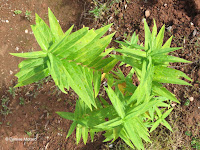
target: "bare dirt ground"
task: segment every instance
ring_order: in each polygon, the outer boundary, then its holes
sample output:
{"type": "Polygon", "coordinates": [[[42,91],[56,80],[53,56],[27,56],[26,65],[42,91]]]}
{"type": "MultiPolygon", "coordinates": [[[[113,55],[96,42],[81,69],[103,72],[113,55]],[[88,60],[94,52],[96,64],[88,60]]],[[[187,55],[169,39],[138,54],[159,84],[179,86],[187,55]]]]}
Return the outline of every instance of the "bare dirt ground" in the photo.
{"type": "MultiPolygon", "coordinates": [[[[165,85],[169,90],[175,94],[182,104],[174,106],[174,111],[168,119],[174,131],[173,133],[160,126],[152,135],[153,145],[146,145],[147,149],[162,149],[166,150],[171,149],[195,149],[194,143],[192,144],[193,139],[200,139],[200,40],[200,0],[146,0],[135,0],[123,1],[110,6],[108,0],[99,0],[98,5],[106,3],[109,9],[106,9],[101,12],[100,17],[94,18],[92,14],[87,11],[95,7],[91,0],[86,1],[80,0],[3,0],[0,1],[0,93],[0,104],[4,102],[8,108],[5,108],[0,105],[1,112],[0,117],[0,150],[47,149],[91,149],[121,149],[118,146],[121,141],[115,142],[113,148],[109,148],[107,145],[102,143],[103,138],[101,135],[97,136],[94,143],[90,143],[85,147],[81,142],[80,146],[75,144],[75,135],[73,134],[69,139],[65,139],[71,122],[63,119],[54,113],[57,111],[74,111],[75,100],[77,96],[71,91],[66,95],[61,93],[55,86],[50,77],[40,82],[24,87],[15,89],[11,88],[16,84],[17,80],[14,75],[18,70],[17,65],[22,59],[16,57],[12,57],[9,53],[14,52],[25,52],[37,50],[39,47],[36,42],[29,25],[34,24],[34,13],[38,13],[48,23],[47,8],[50,7],[59,21],[65,32],[72,24],[75,24],[75,30],[79,29],[83,24],[92,28],[100,28],[103,24],[114,23],[110,32],[118,31],[113,40],[122,40],[135,32],[139,35],[141,42],[144,42],[144,33],[142,21],[145,17],[151,28],[153,25],[153,19],[155,19],[159,30],[164,23],[166,26],[165,40],[174,35],[172,46],[176,48],[180,46],[184,48],[171,54],[191,61],[191,64],[173,64],[174,67],[184,72],[193,79],[192,87],[187,86],[165,85]],[[36,141],[11,141],[15,138],[23,138],[25,137],[33,139],[37,137],[36,141]],[[14,10],[22,10],[21,14],[15,14],[14,10]],[[26,11],[32,12],[28,18],[26,11]]],[[[121,69],[126,73],[126,68],[121,69]]],[[[118,46],[113,42],[112,46],[118,46]]]]}

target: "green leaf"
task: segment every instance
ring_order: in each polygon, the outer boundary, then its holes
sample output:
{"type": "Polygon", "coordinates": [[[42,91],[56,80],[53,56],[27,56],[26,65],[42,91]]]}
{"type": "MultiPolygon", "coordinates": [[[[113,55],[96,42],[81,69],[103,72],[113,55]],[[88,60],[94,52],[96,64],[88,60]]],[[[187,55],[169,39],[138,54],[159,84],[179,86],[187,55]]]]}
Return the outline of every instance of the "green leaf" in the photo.
{"type": "Polygon", "coordinates": [[[192,81],[192,79],[191,79],[184,73],[178,70],[172,69],[173,68],[169,68],[162,66],[155,66],[154,69],[155,67],[155,72],[153,80],[154,81],[162,83],[170,83],[175,84],[186,85],[190,85],[189,83],[183,80],[182,80],[178,78],[183,77],[187,79],[188,80],[192,81]]]}
{"type": "Polygon", "coordinates": [[[30,84],[34,82],[38,81],[48,76],[49,76],[49,72],[48,68],[47,68],[43,70],[39,72],[38,72],[29,78],[18,83],[15,87],[19,87],[30,84]]]}
{"type": "Polygon", "coordinates": [[[21,68],[25,69],[32,68],[38,66],[39,66],[46,63],[47,59],[48,58],[35,58],[31,59],[26,59],[24,60],[20,63],[19,63],[18,67],[21,68]]]}
{"type": "Polygon", "coordinates": [[[113,24],[108,24],[110,25],[107,25],[99,29],[95,30],[95,32],[97,35],[96,39],[97,39],[103,36],[109,29],[113,24]]]}
{"type": "Polygon", "coordinates": [[[161,118],[162,114],[160,110],[158,109],[160,108],[155,107],[155,109],[159,117],[160,118],[161,118]]]}
{"type": "Polygon", "coordinates": [[[75,122],[73,122],[70,127],[70,128],[66,137],[67,138],[72,134],[75,129],[77,125],[77,123],[75,122]]]}
{"type": "Polygon", "coordinates": [[[53,41],[54,37],[50,29],[46,23],[36,14],[36,25],[31,25],[32,30],[36,39],[42,50],[43,50],[47,51],[49,48],[53,43],[53,41]]]}
{"type": "Polygon", "coordinates": [[[137,149],[140,149],[144,150],[144,146],[143,145],[142,140],[139,136],[137,132],[136,133],[132,123],[126,122],[125,121],[124,126],[126,131],[129,136],[129,137],[134,145],[135,145],[137,149]]]}
{"type": "MultiPolygon", "coordinates": [[[[92,85],[92,82],[87,80],[85,75],[84,75],[82,70],[85,67],[79,66],[73,62],[69,62],[66,60],[62,60],[63,64],[68,73],[68,79],[70,87],[76,92],[83,101],[87,104],[90,109],[92,109],[91,104],[95,107],[96,107],[92,85]]],[[[92,71],[91,74],[93,74],[92,71]]],[[[88,69],[87,67],[86,69],[88,69]]]]}
{"type": "Polygon", "coordinates": [[[176,62],[191,63],[191,61],[187,61],[187,60],[181,58],[168,55],[155,55],[157,56],[153,56],[152,58],[154,62],[154,64],[158,65],[163,64],[166,62],[168,62],[169,64],[169,62],[173,63],[176,62]]]}
{"type": "Polygon", "coordinates": [[[167,117],[171,112],[173,109],[172,107],[171,109],[167,110],[162,116],[163,119],[167,117]]]}
{"type": "Polygon", "coordinates": [[[94,71],[93,81],[95,94],[95,99],[97,97],[100,89],[101,81],[101,72],[97,71],[94,71]]]}
{"type": "Polygon", "coordinates": [[[183,47],[175,47],[171,48],[166,48],[158,49],[154,50],[151,54],[151,56],[156,56],[162,54],[168,53],[173,51],[181,49],[183,47]]]}
{"type": "Polygon", "coordinates": [[[163,49],[166,48],[170,48],[170,47],[172,40],[173,36],[172,35],[162,47],[163,49]]]}
{"type": "Polygon", "coordinates": [[[67,53],[62,55],[67,55],[64,57],[66,57],[71,53],[70,48],[75,45],[77,41],[78,41],[88,33],[88,28],[86,27],[83,28],[75,32],[74,31],[71,35],[70,32],[72,31],[73,27],[73,25],[65,34],[63,38],[59,41],[57,42],[53,45],[52,46],[49,51],[51,52],[55,55],[57,55],[63,53],[67,53]]]}
{"type": "Polygon", "coordinates": [[[162,84],[160,84],[157,82],[153,82],[152,87],[153,92],[156,94],[156,95],[165,97],[175,102],[180,103],[174,95],[175,94],[173,94],[167,90],[167,89],[162,86],[162,84]]]}
{"type": "Polygon", "coordinates": [[[80,141],[82,133],[82,126],[79,124],[78,123],[76,130],[76,140],[77,146],[80,141]]]}
{"type": "Polygon", "coordinates": [[[95,128],[100,128],[106,130],[113,128],[122,124],[124,122],[120,119],[122,118],[117,117],[117,118],[104,122],[95,126],[95,128]]]}
{"type": "Polygon", "coordinates": [[[162,122],[163,125],[169,129],[169,130],[173,132],[172,128],[171,127],[167,121],[163,119],[162,122]]]}
{"type": "Polygon", "coordinates": [[[111,102],[112,102],[113,106],[120,117],[123,118],[125,117],[125,108],[123,104],[112,89],[111,87],[107,87],[109,88],[105,88],[106,92],[107,92],[108,96],[109,97],[111,102]]]}
{"type": "Polygon", "coordinates": [[[56,39],[57,40],[59,40],[64,34],[56,18],[50,9],[49,7],[48,9],[48,14],[49,18],[50,28],[52,33],[56,39]]]}
{"type": "Polygon", "coordinates": [[[139,50],[127,48],[123,47],[123,49],[115,49],[115,51],[120,52],[120,53],[132,56],[134,58],[139,60],[145,57],[146,57],[146,52],[139,50]]]}
{"type": "Polygon", "coordinates": [[[147,23],[145,19],[144,21],[144,25],[145,35],[145,51],[149,51],[150,52],[152,48],[152,44],[151,33],[147,23]]]}
{"type": "Polygon", "coordinates": [[[50,53],[48,53],[49,59],[50,59],[50,63],[48,63],[48,67],[50,71],[50,73],[55,83],[60,89],[62,92],[67,93],[64,89],[65,88],[69,89],[68,76],[67,71],[62,63],[57,57],[50,53]]]}
{"type": "Polygon", "coordinates": [[[74,117],[75,119],[74,114],[75,113],[67,112],[56,112],[59,116],[65,119],[69,120],[73,120],[74,122],[74,117]]]}
{"type": "Polygon", "coordinates": [[[84,127],[82,127],[82,136],[84,144],[88,143],[87,142],[88,136],[88,128],[84,127]]]}
{"type": "Polygon", "coordinates": [[[133,144],[132,144],[128,135],[125,130],[126,129],[123,129],[121,130],[119,135],[122,140],[128,145],[132,148],[134,148],[133,144]]]}
{"type": "Polygon", "coordinates": [[[160,119],[158,119],[153,125],[151,128],[150,132],[154,131],[157,127],[158,127],[162,120],[160,119]]]}
{"type": "Polygon", "coordinates": [[[35,52],[21,53],[10,53],[11,55],[24,58],[35,58],[46,57],[47,55],[48,54],[42,51],[35,51],[35,52]]]}
{"type": "Polygon", "coordinates": [[[91,63],[92,61],[96,59],[96,57],[100,55],[105,49],[111,41],[113,36],[114,36],[115,33],[114,33],[112,34],[111,34],[107,36],[96,41],[92,45],[88,45],[83,49],[85,49],[84,52],[85,53],[83,53],[76,58],[75,61],[78,62],[82,63],[83,65],[87,65],[91,63]]]}
{"type": "Polygon", "coordinates": [[[27,68],[29,69],[25,68],[26,69],[23,68],[14,76],[18,77],[18,82],[21,82],[28,79],[38,73],[46,69],[47,67],[47,65],[46,64],[42,64],[42,65],[34,67],[35,68],[29,68],[31,69],[27,68]]]}
{"type": "MultiPolygon", "coordinates": [[[[160,49],[162,46],[164,37],[165,25],[163,25],[158,34],[156,40],[156,49],[160,49]]],[[[156,50],[155,49],[155,51],[156,51],[156,50]]]]}

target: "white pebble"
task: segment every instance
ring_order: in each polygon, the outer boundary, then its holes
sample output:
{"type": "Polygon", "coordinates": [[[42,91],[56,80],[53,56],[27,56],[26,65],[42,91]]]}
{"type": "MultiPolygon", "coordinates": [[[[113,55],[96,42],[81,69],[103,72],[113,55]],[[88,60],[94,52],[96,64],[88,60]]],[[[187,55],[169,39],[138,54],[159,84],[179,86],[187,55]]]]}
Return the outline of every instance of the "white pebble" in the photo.
{"type": "Polygon", "coordinates": [[[12,75],[13,73],[14,72],[10,70],[10,74],[12,75]]]}
{"type": "Polygon", "coordinates": [[[150,11],[148,10],[145,11],[145,16],[146,18],[150,16],[150,11]]]}
{"type": "Polygon", "coordinates": [[[5,20],[6,23],[9,23],[9,20],[5,20]]]}
{"type": "Polygon", "coordinates": [[[26,28],[25,33],[28,33],[28,29],[27,30],[26,28]]]}
{"type": "Polygon", "coordinates": [[[16,47],[15,50],[18,51],[19,49],[19,47],[16,47]]]}
{"type": "Polygon", "coordinates": [[[193,26],[195,24],[192,22],[190,22],[191,26],[193,26]]]}
{"type": "Polygon", "coordinates": [[[165,3],[164,6],[165,7],[168,5],[165,3]]]}
{"type": "Polygon", "coordinates": [[[191,102],[194,101],[194,97],[190,97],[189,99],[191,102]]]}

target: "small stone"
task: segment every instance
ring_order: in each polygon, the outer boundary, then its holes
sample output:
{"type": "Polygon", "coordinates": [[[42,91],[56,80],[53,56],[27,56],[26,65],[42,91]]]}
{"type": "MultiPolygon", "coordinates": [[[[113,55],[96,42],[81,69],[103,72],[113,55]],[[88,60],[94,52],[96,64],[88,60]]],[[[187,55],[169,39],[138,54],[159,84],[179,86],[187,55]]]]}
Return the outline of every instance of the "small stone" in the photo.
{"type": "Polygon", "coordinates": [[[164,6],[165,7],[168,5],[165,3],[164,6]]]}
{"type": "Polygon", "coordinates": [[[6,23],[9,23],[9,20],[5,20],[6,23]]]}
{"type": "Polygon", "coordinates": [[[115,145],[111,144],[110,143],[109,148],[113,148],[113,146],[115,145]]]}
{"type": "Polygon", "coordinates": [[[124,6],[126,10],[127,7],[127,4],[124,6]]]}
{"type": "Polygon", "coordinates": [[[150,12],[151,11],[147,10],[145,12],[145,16],[147,19],[150,15],[150,12]]]}
{"type": "Polygon", "coordinates": [[[191,102],[194,101],[194,97],[190,97],[189,99],[191,102]]]}
{"type": "Polygon", "coordinates": [[[19,47],[16,47],[15,50],[18,51],[19,49],[19,47]]]}
{"type": "Polygon", "coordinates": [[[14,72],[10,70],[10,74],[12,75],[13,73],[14,72]]]}
{"type": "Polygon", "coordinates": [[[26,28],[25,33],[28,33],[28,29],[27,30],[26,28]]]}
{"type": "Polygon", "coordinates": [[[169,32],[172,30],[172,26],[170,26],[166,28],[169,32]]]}
{"type": "Polygon", "coordinates": [[[195,24],[192,22],[190,22],[191,26],[193,26],[195,24]]]}
{"type": "Polygon", "coordinates": [[[174,107],[176,106],[176,103],[175,102],[171,102],[171,106],[174,107]]]}

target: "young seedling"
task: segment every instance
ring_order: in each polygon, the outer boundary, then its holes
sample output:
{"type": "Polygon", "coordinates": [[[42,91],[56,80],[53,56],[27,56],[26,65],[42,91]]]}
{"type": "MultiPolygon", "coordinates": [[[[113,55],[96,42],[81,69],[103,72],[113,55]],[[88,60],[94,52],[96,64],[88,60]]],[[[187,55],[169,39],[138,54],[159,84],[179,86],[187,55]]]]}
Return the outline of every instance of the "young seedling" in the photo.
{"type": "Polygon", "coordinates": [[[33,12],[26,10],[25,14],[25,18],[29,21],[33,20],[32,19],[32,15],[30,14],[33,12]]]}
{"type": "Polygon", "coordinates": [[[149,133],[156,129],[161,123],[168,129],[172,131],[170,124],[164,119],[170,114],[173,109],[170,105],[172,101],[179,103],[175,96],[163,87],[163,83],[186,85],[190,85],[189,83],[181,79],[183,77],[191,82],[191,80],[187,75],[180,71],[169,67],[170,63],[179,62],[187,63],[190,62],[183,59],[168,55],[168,53],[180,49],[180,47],[170,48],[172,37],[168,39],[164,45],[163,43],[165,27],[164,25],[157,34],[157,27],[155,21],[152,33],[144,19],[145,41],[144,45],[138,45],[139,36],[134,33],[130,40],[118,41],[120,48],[114,49],[118,54],[110,54],[113,48],[105,49],[110,43],[115,33],[102,37],[108,31],[112,24],[108,25],[96,30],[85,27],[75,32],[71,33],[73,26],[64,33],[61,28],[56,18],[49,8],[48,12],[50,28],[36,13],[36,25],[31,26],[37,41],[41,48],[41,51],[37,51],[26,53],[11,53],[12,55],[25,58],[19,65],[20,71],[15,75],[19,78],[16,87],[27,85],[38,81],[50,75],[54,81],[56,86],[64,93],[67,94],[67,90],[72,89],[79,97],[76,101],[75,112],[57,112],[61,117],[73,121],[67,135],[67,139],[76,128],[76,140],[78,145],[82,137],[84,143],[86,144],[90,133],[90,137],[92,142],[96,133],[104,131],[105,138],[104,142],[111,141],[113,142],[120,137],[130,148],[144,149],[143,141],[147,142],[151,142],[149,133]],[[111,74],[111,71],[118,62],[128,65],[133,68],[126,77],[119,69],[111,74]],[[99,96],[102,74],[105,75],[108,85],[104,88],[107,94],[107,98],[99,96]],[[132,74],[136,74],[139,85],[133,85],[132,74]]]}
{"type": "Polygon", "coordinates": [[[14,14],[18,15],[22,13],[22,11],[20,10],[16,10],[15,9],[14,14]]]}

